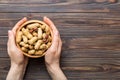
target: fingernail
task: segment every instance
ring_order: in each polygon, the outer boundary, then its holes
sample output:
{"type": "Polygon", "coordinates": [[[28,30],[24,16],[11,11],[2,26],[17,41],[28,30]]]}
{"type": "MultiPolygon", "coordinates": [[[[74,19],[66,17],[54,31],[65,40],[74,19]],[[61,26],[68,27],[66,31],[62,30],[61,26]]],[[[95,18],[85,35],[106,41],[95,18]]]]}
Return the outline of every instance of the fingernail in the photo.
{"type": "Polygon", "coordinates": [[[25,20],[27,20],[27,17],[22,18],[25,20]]]}
{"type": "Polygon", "coordinates": [[[46,18],[47,18],[47,16],[43,16],[46,18]]]}
{"type": "Polygon", "coordinates": [[[11,30],[8,30],[8,36],[10,36],[11,30]]]}
{"type": "Polygon", "coordinates": [[[44,16],[44,19],[47,19],[47,16],[44,16]]]}
{"type": "Polygon", "coordinates": [[[43,18],[43,21],[46,21],[47,17],[45,15],[43,18]]]}

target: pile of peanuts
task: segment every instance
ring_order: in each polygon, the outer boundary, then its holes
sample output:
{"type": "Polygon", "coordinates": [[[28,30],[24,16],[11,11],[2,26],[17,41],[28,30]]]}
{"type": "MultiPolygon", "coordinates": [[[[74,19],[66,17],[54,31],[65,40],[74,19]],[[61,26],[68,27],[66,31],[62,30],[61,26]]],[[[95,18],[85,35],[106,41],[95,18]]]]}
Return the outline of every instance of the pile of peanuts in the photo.
{"type": "Polygon", "coordinates": [[[42,55],[51,45],[52,39],[50,29],[48,26],[35,22],[33,23],[31,23],[26,25],[19,30],[16,34],[16,40],[17,44],[23,52],[27,53],[29,55],[37,55],[35,56],[42,55]]]}

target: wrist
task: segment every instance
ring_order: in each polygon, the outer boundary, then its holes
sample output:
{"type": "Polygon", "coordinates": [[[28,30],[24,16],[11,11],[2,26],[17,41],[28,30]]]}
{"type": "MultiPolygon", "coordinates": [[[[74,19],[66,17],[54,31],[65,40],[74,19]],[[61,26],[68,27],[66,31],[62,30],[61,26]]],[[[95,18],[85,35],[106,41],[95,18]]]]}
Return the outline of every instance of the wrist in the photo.
{"type": "Polygon", "coordinates": [[[25,74],[26,67],[23,65],[12,64],[11,66],[7,77],[6,80],[23,80],[24,72],[25,74]]]}
{"type": "Polygon", "coordinates": [[[19,72],[19,74],[24,75],[26,68],[27,65],[23,64],[12,64],[11,67],[12,68],[17,72],[19,72]]]}
{"type": "Polygon", "coordinates": [[[53,80],[59,80],[57,79],[62,80],[67,80],[66,76],[64,74],[61,69],[59,65],[50,65],[52,66],[47,66],[47,69],[49,74],[53,80]]]}
{"type": "Polygon", "coordinates": [[[12,64],[11,65],[10,69],[14,68],[12,69],[17,70],[21,71],[25,69],[25,65],[12,64]]]}
{"type": "Polygon", "coordinates": [[[21,62],[23,63],[13,62],[11,59],[11,67],[17,67],[21,69],[26,69],[28,62],[27,61],[21,62]]]}
{"type": "Polygon", "coordinates": [[[61,70],[59,65],[46,65],[48,71],[52,73],[55,73],[61,70]]]}

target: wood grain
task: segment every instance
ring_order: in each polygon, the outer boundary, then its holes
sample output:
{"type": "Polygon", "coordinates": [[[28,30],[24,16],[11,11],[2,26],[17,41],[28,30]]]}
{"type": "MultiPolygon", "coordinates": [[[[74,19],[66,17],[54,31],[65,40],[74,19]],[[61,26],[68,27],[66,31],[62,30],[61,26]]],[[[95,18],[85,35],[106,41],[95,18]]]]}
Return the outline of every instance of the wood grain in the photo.
{"type": "Polygon", "coordinates": [[[101,0],[103,1],[97,0],[78,0],[74,1],[70,0],[56,0],[44,1],[40,0],[42,1],[35,0],[34,2],[32,1],[33,2],[29,1],[18,1],[16,2],[15,0],[11,1],[8,0],[6,1],[7,0],[3,1],[3,0],[0,2],[4,4],[0,4],[0,12],[55,12],[53,13],[58,12],[119,12],[120,10],[119,3],[120,2],[116,0],[112,2],[111,0],[101,0]],[[22,3],[20,4],[17,3],[22,3]],[[16,3],[18,4],[15,4],[16,3]],[[116,8],[117,7],[119,8],[116,8]]]}
{"type": "Polygon", "coordinates": [[[33,3],[31,4],[38,3],[42,4],[45,3],[78,3],[83,4],[96,3],[115,3],[119,0],[74,0],[76,1],[70,0],[44,0],[46,1],[41,0],[37,1],[39,0],[16,0],[18,1],[14,0],[0,0],[0,2],[1,4],[6,3],[11,4],[15,3],[14,4],[18,3],[16,4],[27,3],[33,3]]]}
{"type": "MultiPolygon", "coordinates": [[[[91,79],[109,79],[113,78],[116,79],[120,77],[119,73],[120,69],[120,64],[119,60],[120,60],[119,58],[112,59],[114,58],[61,58],[61,66],[64,72],[68,77],[70,80],[75,79],[81,79],[79,78],[83,79],[88,78],[88,80],[91,79]]],[[[37,79],[45,79],[45,80],[50,78],[45,68],[44,62],[44,58],[41,58],[37,59],[30,59],[28,66],[27,71],[25,78],[25,79],[29,80],[28,79],[32,80],[37,79]],[[32,66],[35,65],[37,66],[32,66]],[[35,70],[32,70],[33,69],[35,70]],[[43,73],[40,73],[41,72],[43,73]]],[[[1,64],[3,65],[0,65],[0,73],[4,73],[0,75],[0,79],[2,80],[3,77],[3,80],[6,76],[10,66],[10,63],[8,58],[0,58],[1,64]]]]}
{"type": "MultiPolygon", "coordinates": [[[[120,57],[119,52],[120,54],[120,48],[119,50],[120,44],[119,45],[120,41],[120,37],[119,39],[120,36],[109,35],[105,36],[105,35],[103,36],[92,37],[86,38],[75,38],[77,37],[72,38],[72,36],[70,37],[61,36],[63,41],[62,57],[113,57],[117,58],[115,57],[120,57]]],[[[8,57],[7,55],[7,51],[6,47],[7,43],[7,37],[1,37],[0,40],[1,44],[0,47],[1,45],[0,49],[0,53],[4,53],[5,54],[0,54],[0,57],[8,57]]]]}
{"type": "Polygon", "coordinates": [[[52,18],[53,22],[55,23],[59,30],[65,32],[61,34],[65,34],[64,33],[68,36],[72,35],[68,33],[70,33],[72,32],[78,35],[78,37],[85,36],[83,37],[87,36],[86,37],[92,36],[109,35],[116,35],[120,34],[119,29],[120,31],[120,25],[119,21],[120,21],[118,14],[117,16],[116,14],[111,16],[111,14],[104,13],[100,14],[102,13],[95,14],[97,13],[69,13],[70,14],[66,13],[51,13],[53,14],[49,13],[44,14],[46,13],[1,13],[0,20],[0,26],[1,24],[0,29],[1,27],[0,32],[0,36],[7,36],[7,31],[13,27],[17,21],[18,21],[25,16],[26,16],[31,19],[38,19],[42,20],[42,18],[45,14],[46,15],[51,18],[52,18]],[[5,32],[2,31],[4,30],[5,32]],[[104,17],[105,16],[107,17],[104,17]]]}

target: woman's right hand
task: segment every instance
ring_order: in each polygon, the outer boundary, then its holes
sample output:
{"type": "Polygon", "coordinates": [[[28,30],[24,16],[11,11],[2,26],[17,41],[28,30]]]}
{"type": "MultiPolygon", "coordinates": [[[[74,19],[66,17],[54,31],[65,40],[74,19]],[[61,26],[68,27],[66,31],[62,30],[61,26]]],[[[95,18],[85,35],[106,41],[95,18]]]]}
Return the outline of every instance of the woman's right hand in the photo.
{"type": "Polygon", "coordinates": [[[45,63],[48,71],[53,80],[67,80],[66,76],[65,76],[60,67],[60,57],[62,45],[62,41],[61,40],[60,35],[57,29],[53,23],[49,18],[45,17],[44,18],[44,22],[47,23],[50,27],[52,31],[53,35],[52,34],[53,39],[52,40],[52,44],[50,48],[46,51],[45,58],[45,63]]]}

